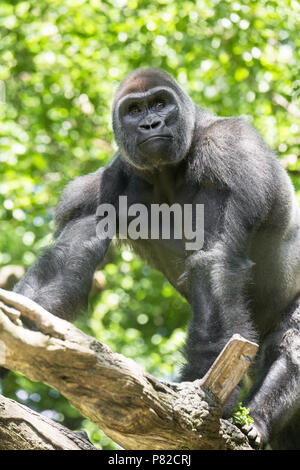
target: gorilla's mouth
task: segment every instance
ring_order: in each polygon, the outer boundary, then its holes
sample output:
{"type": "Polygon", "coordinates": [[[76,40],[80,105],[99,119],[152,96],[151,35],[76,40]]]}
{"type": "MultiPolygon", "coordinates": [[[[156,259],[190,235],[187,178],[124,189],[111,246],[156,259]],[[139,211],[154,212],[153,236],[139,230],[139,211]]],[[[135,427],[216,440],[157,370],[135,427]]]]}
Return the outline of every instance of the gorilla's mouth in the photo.
{"type": "Polygon", "coordinates": [[[170,135],[153,135],[149,137],[148,137],[139,143],[139,145],[141,145],[145,143],[153,140],[166,139],[172,139],[172,136],[170,135]]]}

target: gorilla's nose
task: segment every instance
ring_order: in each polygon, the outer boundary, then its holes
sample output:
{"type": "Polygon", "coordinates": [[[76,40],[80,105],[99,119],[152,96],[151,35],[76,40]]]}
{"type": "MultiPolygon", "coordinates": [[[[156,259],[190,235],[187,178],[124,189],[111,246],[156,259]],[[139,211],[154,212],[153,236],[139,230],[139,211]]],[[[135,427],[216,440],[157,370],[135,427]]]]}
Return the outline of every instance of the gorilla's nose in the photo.
{"type": "Polygon", "coordinates": [[[163,126],[163,122],[161,119],[155,118],[153,119],[148,119],[143,121],[139,126],[139,130],[143,132],[147,132],[151,131],[155,129],[157,130],[161,128],[163,126]]]}

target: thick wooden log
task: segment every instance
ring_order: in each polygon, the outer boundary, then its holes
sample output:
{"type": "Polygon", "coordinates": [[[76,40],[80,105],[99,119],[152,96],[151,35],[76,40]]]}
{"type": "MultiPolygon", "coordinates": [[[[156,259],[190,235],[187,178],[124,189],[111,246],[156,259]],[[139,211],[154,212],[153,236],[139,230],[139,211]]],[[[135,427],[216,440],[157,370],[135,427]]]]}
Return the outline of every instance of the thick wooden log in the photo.
{"type": "Polygon", "coordinates": [[[203,379],[194,382],[170,383],[159,381],[133,361],[111,351],[107,346],[88,336],[66,321],[54,316],[32,301],[21,295],[0,289],[0,363],[4,367],[24,373],[32,380],[41,381],[60,391],[85,416],[91,419],[112,439],[126,449],[151,449],[155,450],[172,449],[182,450],[193,449],[252,449],[246,437],[238,428],[221,418],[222,407],[249,364],[256,347],[242,338],[234,337],[203,379]],[[22,326],[22,318],[30,321],[34,328],[34,332],[22,326]]]}
{"type": "Polygon", "coordinates": [[[85,439],[78,433],[72,432],[63,426],[8,398],[0,396],[0,450],[94,450],[98,450],[89,441],[85,439]]]}

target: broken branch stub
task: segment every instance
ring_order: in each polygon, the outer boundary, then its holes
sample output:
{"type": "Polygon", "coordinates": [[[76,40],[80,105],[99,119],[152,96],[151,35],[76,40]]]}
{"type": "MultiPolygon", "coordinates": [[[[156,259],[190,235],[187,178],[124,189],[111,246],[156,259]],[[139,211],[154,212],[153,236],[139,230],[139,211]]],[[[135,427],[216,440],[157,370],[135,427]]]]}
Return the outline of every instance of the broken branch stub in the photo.
{"type": "Polygon", "coordinates": [[[250,365],[255,356],[258,349],[258,345],[245,339],[239,335],[235,333],[220,353],[209,370],[203,378],[201,382],[203,388],[207,390],[217,397],[221,405],[225,404],[231,394],[242,378],[250,365]]]}

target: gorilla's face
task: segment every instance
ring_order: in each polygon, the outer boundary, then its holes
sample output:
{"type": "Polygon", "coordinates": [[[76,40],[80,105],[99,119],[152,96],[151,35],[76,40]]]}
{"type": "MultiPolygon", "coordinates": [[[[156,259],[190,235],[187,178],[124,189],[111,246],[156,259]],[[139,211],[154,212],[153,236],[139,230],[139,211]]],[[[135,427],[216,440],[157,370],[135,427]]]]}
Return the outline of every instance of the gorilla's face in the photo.
{"type": "Polygon", "coordinates": [[[165,163],[171,162],[177,157],[176,152],[176,135],[179,131],[178,126],[178,118],[179,110],[174,96],[168,89],[156,87],[144,93],[132,93],[124,97],[119,104],[119,115],[122,128],[127,137],[128,143],[127,147],[130,158],[138,165],[145,166],[156,166],[165,163]],[[134,142],[134,149],[132,145],[134,142]]]}
{"type": "Polygon", "coordinates": [[[116,96],[113,109],[113,122],[116,140],[119,146],[122,156],[134,166],[138,168],[150,170],[168,164],[174,164],[183,159],[190,147],[193,127],[193,118],[194,114],[192,109],[188,112],[185,100],[181,98],[173,87],[166,83],[169,78],[166,74],[162,75],[164,79],[157,76],[163,72],[150,70],[146,76],[142,76],[146,71],[138,72],[133,79],[127,79],[116,96]]]}

